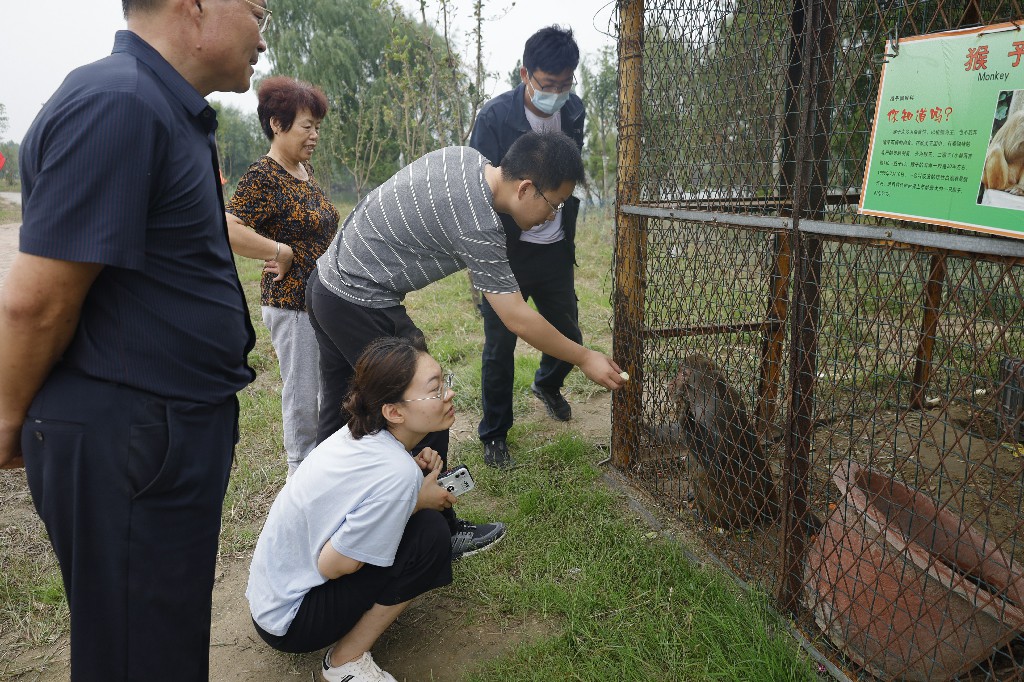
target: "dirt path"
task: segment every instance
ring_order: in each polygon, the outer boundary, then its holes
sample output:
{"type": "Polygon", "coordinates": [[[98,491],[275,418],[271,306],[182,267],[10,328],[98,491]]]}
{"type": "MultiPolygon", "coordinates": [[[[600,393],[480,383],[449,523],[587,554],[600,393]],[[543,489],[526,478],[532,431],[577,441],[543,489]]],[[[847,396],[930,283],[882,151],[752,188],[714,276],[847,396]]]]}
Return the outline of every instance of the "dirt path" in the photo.
{"type": "MultiPolygon", "coordinates": [[[[376,660],[401,682],[458,681],[471,666],[497,656],[522,642],[552,636],[558,625],[553,622],[504,623],[455,597],[452,589],[438,590],[416,601],[373,649],[376,660]]],[[[232,682],[307,680],[318,664],[320,653],[298,656],[279,654],[268,647],[255,635],[244,596],[248,567],[248,556],[219,561],[214,592],[210,660],[212,680],[232,682]]],[[[24,653],[6,666],[0,663],[0,676],[19,682],[62,682],[68,680],[68,638],[62,638],[49,646],[24,653]]],[[[552,433],[565,428],[576,430],[593,442],[608,443],[610,402],[609,393],[601,393],[584,403],[573,403],[574,419],[567,426],[541,419],[552,433]]],[[[5,489],[3,523],[39,524],[24,483],[24,473],[1,473],[0,492],[5,489]]],[[[17,248],[18,225],[0,225],[0,283],[5,277],[17,248]]],[[[453,439],[457,441],[475,438],[475,423],[471,416],[461,416],[453,429],[453,439]]],[[[538,417],[543,408],[534,404],[538,417]]]]}

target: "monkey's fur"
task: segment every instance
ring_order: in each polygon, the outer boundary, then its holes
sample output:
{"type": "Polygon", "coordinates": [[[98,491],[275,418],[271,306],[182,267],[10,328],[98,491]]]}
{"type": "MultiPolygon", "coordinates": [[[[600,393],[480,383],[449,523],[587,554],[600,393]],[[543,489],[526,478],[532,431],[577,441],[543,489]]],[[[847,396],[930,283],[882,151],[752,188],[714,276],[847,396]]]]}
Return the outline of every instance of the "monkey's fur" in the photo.
{"type": "Polygon", "coordinates": [[[780,509],[772,474],[760,443],[739,393],[729,385],[723,374],[712,361],[702,355],[692,355],[683,359],[676,377],[669,385],[670,394],[675,400],[677,417],[683,441],[698,467],[691,467],[691,486],[698,511],[713,525],[732,530],[742,530],[775,520],[779,517],[780,509]]]}
{"type": "Polygon", "coordinates": [[[1011,194],[1024,196],[1024,110],[1011,114],[993,137],[987,150],[982,178],[982,183],[989,189],[1006,191],[1011,194]]]}

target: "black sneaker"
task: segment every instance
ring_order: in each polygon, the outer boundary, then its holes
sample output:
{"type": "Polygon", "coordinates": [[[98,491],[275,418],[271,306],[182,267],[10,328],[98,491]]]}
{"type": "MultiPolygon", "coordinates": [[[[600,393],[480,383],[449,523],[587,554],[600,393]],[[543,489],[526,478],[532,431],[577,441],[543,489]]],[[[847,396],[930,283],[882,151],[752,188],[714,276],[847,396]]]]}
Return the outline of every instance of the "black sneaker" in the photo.
{"type": "Polygon", "coordinates": [[[484,462],[488,466],[500,469],[511,469],[517,466],[516,462],[510,457],[508,447],[505,439],[495,439],[484,443],[484,462]]]}
{"type": "Polygon", "coordinates": [[[455,531],[452,536],[452,560],[471,555],[489,548],[495,544],[505,533],[505,524],[498,522],[483,524],[473,524],[458,518],[455,523],[455,531]]]}
{"type": "Polygon", "coordinates": [[[535,382],[531,384],[530,389],[534,395],[538,397],[546,407],[547,411],[552,418],[559,421],[569,421],[572,415],[570,406],[561,394],[559,390],[540,387],[535,382]]]}

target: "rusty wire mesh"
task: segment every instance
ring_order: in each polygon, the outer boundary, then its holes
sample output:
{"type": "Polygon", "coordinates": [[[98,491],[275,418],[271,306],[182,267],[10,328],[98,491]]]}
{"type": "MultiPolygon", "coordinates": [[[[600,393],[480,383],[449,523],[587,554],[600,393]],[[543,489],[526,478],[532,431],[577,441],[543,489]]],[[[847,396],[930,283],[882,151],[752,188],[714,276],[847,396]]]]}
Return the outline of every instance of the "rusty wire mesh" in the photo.
{"type": "Polygon", "coordinates": [[[766,587],[816,647],[850,677],[893,679],[1019,679],[1024,677],[1024,428],[1020,421],[1024,404],[1024,242],[856,214],[886,39],[1024,18],[1019,0],[645,0],[619,0],[620,101],[614,352],[634,380],[613,401],[613,461],[678,515],[737,577],[766,587]]]}

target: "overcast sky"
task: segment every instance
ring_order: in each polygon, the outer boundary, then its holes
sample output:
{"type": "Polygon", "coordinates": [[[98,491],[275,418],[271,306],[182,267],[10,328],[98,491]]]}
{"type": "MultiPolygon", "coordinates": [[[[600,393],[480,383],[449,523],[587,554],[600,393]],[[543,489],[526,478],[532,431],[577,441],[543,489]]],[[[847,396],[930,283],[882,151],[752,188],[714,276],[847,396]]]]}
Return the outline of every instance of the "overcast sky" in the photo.
{"type": "MultiPolygon", "coordinates": [[[[119,0],[42,0],[38,2],[19,2],[4,0],[0,16],[0,103],[5,104],[10,126],[2,138],[20,141],[40,108],[71,69],[109,54],[115,32],[125,26],[119,0]]],[[[572,27],[584,57],[596,53],[602,46],[614,46],[614,40],[610,35],[615,18],[615,0],[485,0],[484,52],[488,70],[497,72],[499,80],[490,82],[491,95],[507,89],[505,78],[521,56],[524,41],[540,27],[556,23],[572,27]]],[[[456,16],[456,39],[464,43],[472,24],[472,0],[455,0],[451,3],[456,16]]],[[[255,112],[256,98],[251,91],[243,95],[216,93],[209,97],[255,112]]],[[[400,0],[402,5],[418,12],[419,0],[400,0]]]]}

